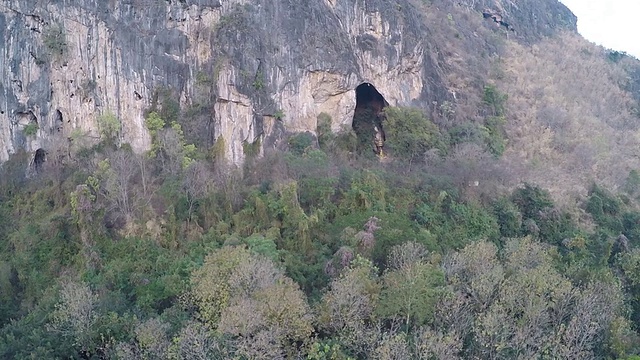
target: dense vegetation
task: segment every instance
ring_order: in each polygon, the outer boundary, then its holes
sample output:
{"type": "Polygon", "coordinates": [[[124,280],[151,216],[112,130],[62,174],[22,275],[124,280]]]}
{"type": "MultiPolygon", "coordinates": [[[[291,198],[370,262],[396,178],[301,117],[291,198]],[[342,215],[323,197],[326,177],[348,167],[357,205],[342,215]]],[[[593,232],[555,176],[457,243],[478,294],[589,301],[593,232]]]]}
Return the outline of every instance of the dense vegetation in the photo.
{"type": "MultiPolygon", "coordinates": [[[[214,139],[215,86],[224,58],[217,58],[197,70],[194,90],[185,110],[170,89],[158,89],[145,119],[153,144],[146,154],[135,154],[122,140],[123,123],[107,110],[94,122],[101,138],[97,142],[77,129],[50,145],[43,166],[27,167],[33,154],[18,153],[0,167],[0,358],[6,359],[514,359],[640,359],[640,161],[636,150],[640,144],[640,64],[623,53],[606,51],[569,32],[527,41],[480,15],[475,0],[415,0],[430,46],[424,47],[447,91],[427,109],[387,108],[384,113],[385,159],[377,159],[372,150],[373,111],[361,111],[363,126],[333,134],[330,116],[320,114],[316,133],[287,134],[279,149],[263,150],[261,140],[244,144],[245,164],[241,169],[225,162],[225,138],[214,139]]],[[[61,63],[68,54],[64,25],[53,23],[42,32],[44,51],[35,63],[61,63]]],[[[245,89],[266,97],[270,81],[261,70],[251,77],[247,69],[238,69],[245,89]]],[[[216,28],[237,37],[248,23],[240,6],[216,28]]],[[[23,134],[30,139],[46,129],[34,122],[24,125],[23,134]]],[[[272,116],[279,122],[291,115],[274,108],[272,116]]],[[[92,79],[80,86],[85,93],[98,86],[92,79]]]]}
{"type": "Polygon", "coordinates": [[[146,116],[154,146],[147,154],[137,155],[118,140],[116,117],[108,113],[100,119],[101,143],[79,149],[71,161],[48,160],[38,174],[25,179],[26,154],[18,154],[0,169],[0,358],[242,359],[400,359],[511,358],[623,359],[639,352],[637,331],[640,324],[640,213],[634,205],[640,191],[640,176],[633,170],[620,196],[595,185],[580,209],[558,208],[547,191],[529,183],[510,191],[497,187],[479,187],[474,177],[480,167],[488,174],[504,149],[503,107],[507,97],[489,85],[479,106],[487,109],[486,124],[476,130],[437,126],[416,109],[388,108],[385,126],[390,159],[382,164],[353,132],[330,133],[330,117],[319,117],[318,139],[308,134],[291,135],[286,148],[248,158],[243,170],[224,162],[222,138],[208,150],[197,149],[181,129],[179,109],[172,115],[163,108],[146,116]],[[461,156],[461,145],[486,155],[471,159],[461,156]]]}

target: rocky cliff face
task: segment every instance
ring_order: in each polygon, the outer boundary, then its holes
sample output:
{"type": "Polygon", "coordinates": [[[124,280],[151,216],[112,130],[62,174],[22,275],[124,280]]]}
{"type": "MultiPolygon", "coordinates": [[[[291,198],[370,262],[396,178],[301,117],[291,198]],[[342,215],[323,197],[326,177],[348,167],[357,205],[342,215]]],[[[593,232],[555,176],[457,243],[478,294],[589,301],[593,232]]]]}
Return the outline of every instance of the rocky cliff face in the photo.
{"type": "Polygon", "coordinates": [[[516,29],[514,36],[527,43],[558,29],[575,29],[575,17],[556,0],[484,1],[468,0],[454,3],[450,1],[323,0],[313,1],[271,0],[0,0],[0,163],[18,150],[66,153],[76,140],[99,138],[98,119],[101,114],[114,113],[121,122],[120,140],[143,152],[151,143],[144,125],[144,112],[157,102],[160,90],[169,93],[183,108],[196,107],[205,120],[188,131],[199,131],[207,144],[224,138],[226,158],[239,165],[244,159],[243,144],[259,140],[262,148],[276,145],[282,132],[315,131],[318,114],[324,112],[332,116],[334,129],[350,125],[356,104],[355,87],[366,82],[373,84],[391,105],[416,105],[430,110],[432,103],[453,97],[444,79],[447,68],[437,42],[430,38],[430,29],[424,20],[425,8],[447,15],[446,9],[453,6],[466,7],[472,16],[482,17],[481,9],[489,7],[504,14],[516,29]]]}

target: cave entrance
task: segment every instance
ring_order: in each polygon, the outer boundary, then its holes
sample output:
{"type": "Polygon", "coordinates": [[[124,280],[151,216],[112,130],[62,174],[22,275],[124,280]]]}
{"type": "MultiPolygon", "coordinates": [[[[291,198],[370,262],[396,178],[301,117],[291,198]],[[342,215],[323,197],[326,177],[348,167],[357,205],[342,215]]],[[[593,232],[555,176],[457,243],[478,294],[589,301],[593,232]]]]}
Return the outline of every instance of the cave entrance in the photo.
{"type": "Polygon", "coordinates": [[[60,110],[58,109],[57,109],[54,116],[54,128],[57,132],[61,132],[61,131],[63,128],[63,116],[60,110]]]}
{"type": "Polygon", "coordinates": [[[42,169],[43,165],[46,160],[46,151],[41,148],[40,148],[36,150],[33,161],[33,165],[36,172],[37,173],[39,173],[42,169]]]}
{"type": "Polygon", "coordinates": [[[370,83],[363,83],[356,87],[356,106],[352,123],[352,127],[358,139],[358,150],[363,153],[369,149],[373,149],[374,153],[381,157],[384,156],[383,149],[385,138],[383,127],[383,122],[384,118],[383,109],[389,105],[380,92],[370,83]]]}

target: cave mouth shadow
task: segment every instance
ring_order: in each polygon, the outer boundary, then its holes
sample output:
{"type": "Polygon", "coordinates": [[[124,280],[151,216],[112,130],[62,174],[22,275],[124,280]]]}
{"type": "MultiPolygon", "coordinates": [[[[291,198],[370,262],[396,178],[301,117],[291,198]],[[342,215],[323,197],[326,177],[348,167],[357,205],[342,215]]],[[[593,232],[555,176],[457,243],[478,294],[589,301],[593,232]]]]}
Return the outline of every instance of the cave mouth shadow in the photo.
{"type": "Polygon", "coordinates": [[[46,159],[46,151],[41,148],[37,149],[34,155],[33,162],[34,170],[38,173],[42,171],[43,165],[45,163],[46,159]]]}
{"type": "Polygon", "coordinates": [[[355,90],[356,94],[356,105],[352,122],[352,127],[358,139],[358,151],[364,153],[364,151],[373,148],[375,154],[382,155],[381,151],[385,138],[383,127],[384,115],[383,109],[390,105],[381,93],[377,90],[373,84],[366,82],[357,86],[355,90]]]}

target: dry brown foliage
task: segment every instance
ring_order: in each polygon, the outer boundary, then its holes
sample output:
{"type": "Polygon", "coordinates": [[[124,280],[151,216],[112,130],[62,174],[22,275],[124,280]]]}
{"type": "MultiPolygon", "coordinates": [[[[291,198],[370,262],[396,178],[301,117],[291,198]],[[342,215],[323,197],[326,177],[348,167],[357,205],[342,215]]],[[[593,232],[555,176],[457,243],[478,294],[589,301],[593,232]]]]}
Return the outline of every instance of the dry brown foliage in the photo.
{"type": "Polygon", "coordinates": [[[566,33],[554,38],[548,38],[529,48],[510,41],[503,59],[504,78],[496,81],[496,85],[509,96],[507,108],[507,132],[510,143],[504,155],[504,167],[522,168],[523,173],[517,175],[517,180],[534,182],[548,189],[559,199],[566,200],[585,194],[590,183],[594,180],[610,188],[614,188],[622,183],[630,170],[638,167],[637,149],[640,141],[640,133],[636,124],[639,119],[632,114],[635,103],[630,93],[624,90],[628,76],[622,64],[608,60],[606,50],[589,42],[576,34],[566,33]]]}
{"type": "Polygon", "coordinates": [[[515,15],[517,7],[513,1],[466,0],[453,2],[436,0],[417,1],[413,2],[422,12],[422,16],[428,30],[425,34],[425,41],[433,45],[429,54],[449,93],[447,98],[433,103],[428,111],[441,129],[450,129],[461,124],[470,122],[483,126],[484,120],[482,96],[484,85],[493,85],[508,96],[506,107],[506,129],[508,141],[500,166],[505,173],[503,185],[512,188],[523,182],[531,182],[550,190],[561,205],[568,205],[585,195],[593,180],[612,190],[620,186],[630,171],[640,165],[636,150],[640,142],[638,104],[629,91],[633,68],[638,68],[638,62],[628,56],[612,61],[606,49],[588,42],[575,32],[558,33],[535,41],[525,41],[521,34],[508,31],[485,20],[478,9],[488,7],[515,15]]]}

